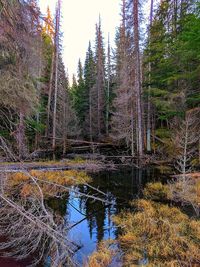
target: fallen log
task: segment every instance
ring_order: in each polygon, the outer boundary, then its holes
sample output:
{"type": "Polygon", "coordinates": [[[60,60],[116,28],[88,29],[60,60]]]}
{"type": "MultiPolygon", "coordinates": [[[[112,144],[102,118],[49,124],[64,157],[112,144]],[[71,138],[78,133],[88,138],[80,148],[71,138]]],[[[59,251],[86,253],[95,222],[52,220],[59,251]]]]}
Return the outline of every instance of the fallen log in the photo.
{"type": "MultiPolygon", "coordinates": [[[[112,143],[104,142],[93,142],[84,140],[70,139],[65,140],[70,143],[87,144],[101,146],[99,145],[103,145],[118,146],[118,145],[112,143]]],[[[44,137],[42,138],[49,139],[53,139],[53,137],[44,137]]],[[[63,142],[63,138],[58,138],[58,137],[54,139],[58,140],[62,140],[63,142]]]]}

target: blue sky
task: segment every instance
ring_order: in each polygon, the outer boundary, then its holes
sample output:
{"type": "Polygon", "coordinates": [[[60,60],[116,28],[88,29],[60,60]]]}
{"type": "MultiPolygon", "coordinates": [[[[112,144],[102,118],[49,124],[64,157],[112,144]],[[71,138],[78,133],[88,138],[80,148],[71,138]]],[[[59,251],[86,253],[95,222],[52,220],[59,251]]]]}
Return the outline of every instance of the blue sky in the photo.
{"type": "MultiPolygon", "coordinates": [[[[95,24],[98,20],[99,14],[101,15],[102,21],[102,27],[104,35],[105,42],[107,43],[107,37],[109,32],[110,34],[111,42],[114,46],[115,31],[120,22],[120,6],[121,0],[62,0],[62,21],[63,43],[63,58],[65,65],[68,70],[70,78],[72,77],[72,74],[77,72],[77,67],[79,56],[84,64],[85,55],[88,45],[89,40],[94,41],[95,35],[95,24]]],[[[41,10],[44,14],[46,11],[47,5],[49,5],[52,12],[54,15],[56,0],[39,0],[41,10]]]]}

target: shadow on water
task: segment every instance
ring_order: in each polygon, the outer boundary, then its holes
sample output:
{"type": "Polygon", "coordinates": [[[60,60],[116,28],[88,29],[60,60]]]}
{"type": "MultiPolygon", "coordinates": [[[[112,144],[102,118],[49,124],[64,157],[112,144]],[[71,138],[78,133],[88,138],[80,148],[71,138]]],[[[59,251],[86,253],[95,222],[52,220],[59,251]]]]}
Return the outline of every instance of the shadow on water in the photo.
{"type": "MultiPolygon", "coordinates": [[[[129,202],[134,199],[142,197],[142,190],[147,182],[151,182],[161,180],[161,177],[158,170],[151,168],[147,169],[126,168],[113,172],[108,171],[97,174],[92,174],[93,179],[92,186],[99,189],[107,194],[107,198],[112,204],[107,204],[84,197],[75,197],[72,193],[64,200],[53,200],[50,206],[55,210],[59,211],[62,216],[65,212],[66,221],[70,221],[71,225],[73,226],[70,232],[70,238],[81,245],[81,249],[76,254],[76,260],[82,264],[91,253],[95,250],[98,243],[103,240],[110,239],[108,238],[114,239],[118,236],[118,231],[111,219],[111,216],[118,214],[122,210],[129,207],[129,202]]],[[[86,186],[79,186],[79,190],[87,194],[98,196],[97,192],[86,186]]]]}

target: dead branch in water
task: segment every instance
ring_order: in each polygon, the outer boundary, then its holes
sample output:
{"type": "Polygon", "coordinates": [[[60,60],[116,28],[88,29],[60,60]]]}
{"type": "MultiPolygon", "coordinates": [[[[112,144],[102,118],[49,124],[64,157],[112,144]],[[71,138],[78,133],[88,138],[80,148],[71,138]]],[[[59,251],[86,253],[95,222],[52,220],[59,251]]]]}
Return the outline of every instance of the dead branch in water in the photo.
{"type": "MultiPolygon", "coordinates": [[[[71,228],[70,224],[54,213],[45,203],[44,199],[43,184],[54,187],[64,192],[72,192],[75,196],[79,195],[106,203],[108,203],[106,194],[98,189],[95,188],[86,183],[87,186],[94,190],[99,194],[101,194],[104,198],[99,197],[95,195],[91,195],[80,192],[77,188],[63,185],[33,176],[23,167],[23,162],[20,163],[21,171],[28,178],[13,187],[8,182],[8,178],[6,173],[1,173],[0,204],[0,212],[1,216],[0,221],[0,235],[7,238],[4,242],[0,243],[0,249],[5,257],[13,257],[19,260],[28,258],[28,257],[34,258],[31,264],[30,266],[35,266],[40,262],[49,256],[51,257],[51,267],[64,266],[77,266],[78,264],[74,261],[73,256],[79,247],[78,245],[68,239],[68,233],[71,228]],[[24,197],[19,194],[19,187],[28,184],[26,185],[31,185],[33,189],[29,195],[24,197]],[[36,254],[37,258],[34,257],[36,254]]],[[[1,140],[1,148],[4,152],[9,150],[9,154],[15,159],[14,153],[10,150],[5,142],[1,140]]],[[[74,181],[76,181],[76,177],[69,177],[74,181]]]]}

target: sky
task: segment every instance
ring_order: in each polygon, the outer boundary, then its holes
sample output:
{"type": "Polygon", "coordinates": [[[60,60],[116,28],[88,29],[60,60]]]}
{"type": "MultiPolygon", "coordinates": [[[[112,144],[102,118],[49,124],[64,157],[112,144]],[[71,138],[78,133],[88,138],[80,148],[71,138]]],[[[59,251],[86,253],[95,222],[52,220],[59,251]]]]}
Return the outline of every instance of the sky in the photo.
{"type": "MultiPolygon", "coordinates": [[[[108,33],[110,34],[111,44],[114,47],[114,40],[115,36],[116,28],[120,23],[120,6],[121,0],[62,0],[62,21],[63,43],[63,58],[65,66],[68,71],[70,79],[71,81],[72,74],[77,72],[77,68],[79,57],[84,65],[85,56],[88,46],[89,41],[90,39],[94,45],[95,35],[95,25],[99,19],[99,14],[101,15],[102,23],[102,27],[105,43],[106,45],[108,37],[108,33]]],[[[46,13],[47,6],[49,5],[53,15],[55,12],[55,6],[56,0],[39,0],[40,6],[42,13],[46,13]]]]}

